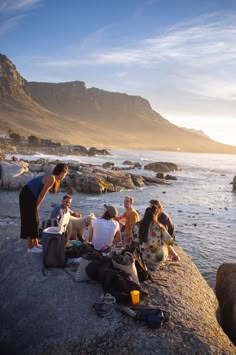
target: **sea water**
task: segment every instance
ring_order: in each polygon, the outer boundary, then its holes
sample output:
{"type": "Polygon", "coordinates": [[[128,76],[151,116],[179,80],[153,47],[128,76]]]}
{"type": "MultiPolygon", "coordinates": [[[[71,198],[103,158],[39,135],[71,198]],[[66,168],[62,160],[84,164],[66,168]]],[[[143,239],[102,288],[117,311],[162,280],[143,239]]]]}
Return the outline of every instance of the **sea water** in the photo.
{"type": "MultiPolygon", "coordinates": [[[[214,287],[217,269],[223,262],[236,262],[236,193],[232,189],[232,182],[236,172],[236,155],[205,154],[174,152],[144,151],[110,150],[111,156],[96,156],[92,157],[64,156],[59,158],[63,161],[68,162],[76,161],[98,165],[109,161],[120,167],[125,160],[141,163],[142,169],[127,170],[135,174],[156,176],[154,172],[144,170],[143,166],[152,162],[170,162],[178,164],[182,170],[169,173],[177,177],[177,181],[171,181],[169,185],[160,185],[147,187],[133,191],[125,191],[95,195],[76,193],[73,197],[72,208],[84,215],[91,212],[98,216],[102,213],[104,203],[113,203],[118,209],[120,214],[124,212],[123,201],[124,196],[128,194],[134,197],[134,206],[142,216],[151,199],[158,199],[162,201],[165,211],[169,213],[175,225],[176,235],[176,241],[190,256],[211,287],[214,287]]],[[[61,192],[56,196],[48,194],[40,209],[40,218],[46,218],[50,212],[52,203],[60,203],[63,193],[61,192]]],[[[58,156],[47,156],[40,154],[33,156],[16,156],[29,160],[45,157],[49,159],[58,159],[58,156]]]]}

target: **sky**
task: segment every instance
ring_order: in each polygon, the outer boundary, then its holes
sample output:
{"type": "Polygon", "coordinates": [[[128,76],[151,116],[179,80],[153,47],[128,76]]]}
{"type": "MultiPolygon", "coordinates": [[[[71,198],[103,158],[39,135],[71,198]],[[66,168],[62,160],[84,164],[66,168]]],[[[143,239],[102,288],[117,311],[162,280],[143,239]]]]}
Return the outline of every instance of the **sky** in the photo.
{"type": "Polygon", "coordinates": [[[236,0],[0,0],[0,53],[5,55],[15,64],[18,71],[27,81],[52,82],[84,81],[87,88],[94,87],[105,90],[140,96],[148,100],[153,109],[174,124],[179,126],[201,130],[215,140],[227,144],[236,145],[236,0]]]}

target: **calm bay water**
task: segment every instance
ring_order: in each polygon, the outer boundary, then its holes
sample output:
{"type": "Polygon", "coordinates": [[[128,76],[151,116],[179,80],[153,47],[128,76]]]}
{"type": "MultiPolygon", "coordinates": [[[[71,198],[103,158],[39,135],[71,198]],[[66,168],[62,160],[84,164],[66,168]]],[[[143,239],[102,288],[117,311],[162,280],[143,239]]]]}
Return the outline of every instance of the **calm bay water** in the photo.
{"type": "MultiPolygon", "coordinates": [[[[107,161],[113,162],[120,167],[125,159],[134,162],[139,162],[143,165],[151,162],[166,161],[178,164],[182,170],[171,174],[177,177],[177,181],[173,181],[170,185],[151,186],[133,191],[122,191],[118,193],[111,193],[99,195],[74,194],[72,208],[84,214],[92,212],[99,216],[105,202],[112,203],[123,213],[123,198],[127,193],[135,198],[135,207],[142,216],[151,198],[159,199],[163,202],[164,208],[171,216],[174,222],[176,231],[176,241],[191,257],[211,287],[214,287],[217,268],[224,262],[236,262],[236,192],[232,191],[232,181],[236,173],[236,155],[198,154],[174,152],[111,150],[112,156],[81,157],[69,156],[62,157],[62,161],[76,161],[87,162],[99,165],[107,161]]],[[[40,216],[45,219],[50,211],[52,202],[59,203],[63,194],[61,191],[58,196],[47,195],[40,212],[40,216]]],[[[155,173],[141,169],[137,169],[131,172],[143,175],[155,175],[155,173]]],[[[23,157],[31,161],[43,155],[23,157]]],[[[59,159],[55,155],[49,158],[59,159]]]]}

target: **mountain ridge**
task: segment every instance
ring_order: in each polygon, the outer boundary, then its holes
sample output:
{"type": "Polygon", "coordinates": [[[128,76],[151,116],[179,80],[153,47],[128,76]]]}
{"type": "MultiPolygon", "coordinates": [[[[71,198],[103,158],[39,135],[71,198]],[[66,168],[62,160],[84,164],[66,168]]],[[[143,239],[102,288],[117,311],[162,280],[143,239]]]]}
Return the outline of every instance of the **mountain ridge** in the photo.
{"type": "Polygon", "coordinates": [[[121,149],[143,149],[215,153],[236,154],[236,147],[216,142],[205,135],[197,132],[176,126],[154,111],[147,100],[139,96],[133,96],[122,93],[111,92],[96,88],[87,88],[85,82],[79,81],[56,83],[29,82],[18,73],[14,64],[4,55],[0,54],[0,130],[6,132],[10,129],[25,135],[34,135],[52,139],[67,143],[121,149]]]}

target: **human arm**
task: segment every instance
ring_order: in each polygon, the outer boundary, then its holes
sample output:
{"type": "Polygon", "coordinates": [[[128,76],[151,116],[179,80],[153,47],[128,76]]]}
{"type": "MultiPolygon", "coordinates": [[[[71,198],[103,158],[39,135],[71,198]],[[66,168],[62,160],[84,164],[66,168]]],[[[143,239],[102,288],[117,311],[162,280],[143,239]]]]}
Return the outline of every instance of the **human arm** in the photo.
{"type": "Polygon", "coordinates": [[[92,243],[93,237],[93,228],[94,227],[90,226],[89,233],[87,241],[90,243],[92,243]]]}
{"type": "Polygon", "coordinates": [[[121,222],[125,220],[126,218],[126,213],[122,214],[124,215],[115,218],[113,218],[121,224],[121,222]]]}
{"type": "Polygon", "coordinates": [[[174,225],[171,219],[170,218],[169,216],[168,223],[168,229],[167,227],[168,232],[172,237],[174,239],[175,241],[175,238],[174,225]]]}
{"type": "Polygon", "coordinates": [[[125,227],[125,233],[126,241],[129,245],[130,244],[132,236],[132,229],[135,224],[139,221],[139,216],[135,210],[131,210],[133,211],[130,211],[127,217],[125,227]]]}
{"type": "Polygon", "coordinates": [[[70,211],[70,215],[74,217],[81,218],[82,216],[82,214],[80,214],[74,211],[70,211]]]}
{"type": "Polygon", "coordinates": [[[53,185],[55,182],[55,177],[52,175],[48,175],[50,176],[45,176],[43,179],[43,184],[44,184],[43,188],[38,197],[36,203],[37,209],[39,208],[47,193],[53,185]]]}
{"type": "Polygon", "coordinates": [[[168,232],[163,226],[159,226],[160,230],[161,236],[162,241],[166,243],[167,244],[173,244],[173,239],[172,237],[168,232]]]}
{"type": "Polygon", "coordinates": [[[116,244],[117,246],[118,242],[121,246],[122,240],[120,228],[116,233],[114,237],[114,244],[116,244]]]}

